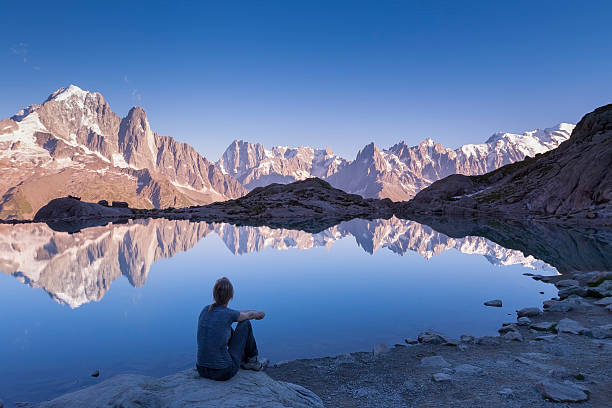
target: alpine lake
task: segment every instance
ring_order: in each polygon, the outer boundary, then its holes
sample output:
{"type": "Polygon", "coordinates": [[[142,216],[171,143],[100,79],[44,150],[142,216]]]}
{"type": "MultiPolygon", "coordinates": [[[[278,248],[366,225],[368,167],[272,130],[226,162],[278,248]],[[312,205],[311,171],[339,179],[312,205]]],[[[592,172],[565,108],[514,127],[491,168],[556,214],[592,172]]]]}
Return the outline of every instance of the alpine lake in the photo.
{"type": "Polygon", "coordinates": [[[235,296],[229,308],[265,310],[266,318],[252,323],[261,355],[274,362],[371,350],[380,343],[391,347],[429,328],[456,339],[465,332],[475,336],[496,335],[501,323],[515,320],[517,308],[541,305],[542,301],[556,296],[556,287],[531,278],[528,274],[553,275],[571,270],[612,270],[612,232],[562,227],[546,224],[502,224],[443,220],[408,220],[395,218],[372,220],[354,219],[314,232],[258,226],[236,226],[228,224],[150,219],[92,227],[70,232],[45,224],[0,224],[0,397],[8,404],[42,401],[126,372],[162,376],[195,366],[196,324],[200,310],[211,302],[212,285],[222,275],[234,282],[235,296]],[[482,302],[501,298],[503,307],[486,307],[482,302]]]}

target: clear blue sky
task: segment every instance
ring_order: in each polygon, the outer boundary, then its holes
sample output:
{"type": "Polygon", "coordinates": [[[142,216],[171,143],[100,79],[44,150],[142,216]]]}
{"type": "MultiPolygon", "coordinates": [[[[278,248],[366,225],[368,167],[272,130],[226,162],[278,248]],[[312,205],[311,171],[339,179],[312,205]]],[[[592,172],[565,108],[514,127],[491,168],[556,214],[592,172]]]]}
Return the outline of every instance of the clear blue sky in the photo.
{"type": "Polygon", "coordinates": [[[499,2],[270,1],[164,2],[44,2],[32,1],[25,3],[3,3],[0,30],[0,117],[10,116],[20,108],[43,100],[55,89],[73,83],[85,89],[101,92],[121,117],[134,105],[143,106],[155,131],[192,144],[209,159],[216,160],[230,142],[237,138],[267,144],[330,146],[337,152],[350,158],[370,140],[385,148],[401,139],[414,145],[427,136],[450,147],[482,141],[497,130],[517,132],[567,121],[574,122],[597,106],[612,102],[612,2],[517,1],[499,2]]]}

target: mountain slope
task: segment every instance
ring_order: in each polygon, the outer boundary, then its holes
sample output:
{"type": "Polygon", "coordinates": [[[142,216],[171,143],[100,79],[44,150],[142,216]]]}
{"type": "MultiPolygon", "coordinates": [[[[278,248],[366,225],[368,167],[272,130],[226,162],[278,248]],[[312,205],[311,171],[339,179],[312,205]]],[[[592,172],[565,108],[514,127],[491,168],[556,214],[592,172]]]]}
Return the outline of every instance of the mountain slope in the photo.
{"type": "Polygon", "coordinates": [[[603,222],[609,222],[612,216],[612,104],[599,108],[584,116],[576,126],[570,138],[554,150],[503,167],[495,171],[479,176],[452,176],[437,182],[421,192],[408,204],[408,208],[424,210],[455,211],[466,209],[472,212],[485,212],[500,213],[510,216],[520,216],[527,214],[538,216],[597,218],[603,222]]]}
{"type": "Polygon", "coordinates": [[[103,199],[128,201],[131,206],[147,208],[201,204],[238,197],[246,193],[238,181],[222,172],[188,145],[166,136],[160,136],[153,132],[143,109],[139,107],[132,108],[124,119],[113,113],[101,94],[85,91],[72,85],[54,92],[43,104],[29,106],[9,119],[0,120],[0,218],[29,218],[43,205],[52,199],[70,194],[92,201],[103,199]]]}

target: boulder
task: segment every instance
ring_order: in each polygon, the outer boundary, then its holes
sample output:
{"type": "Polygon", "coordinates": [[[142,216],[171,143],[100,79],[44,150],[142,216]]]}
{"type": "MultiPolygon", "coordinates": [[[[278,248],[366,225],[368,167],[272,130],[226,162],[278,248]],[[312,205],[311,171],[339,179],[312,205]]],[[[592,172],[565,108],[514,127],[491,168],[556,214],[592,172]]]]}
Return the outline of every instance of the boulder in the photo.
{"type": "Polygon", "coordinates": [[[604,280],[612,280],[612,271],[607,271],[605,272],[599,272],[594,274],[588,279],[587,284],[590,286],[597,286],[601,284],[604,280]]]}
{"type": "Polygon", "coordinates": [[[452,366],[441,356],[437,355],[435,356],[425,357],[421,359],[421,363],[420,363],[422,367],[431,368],[443,368],[452,366]]]}
{"type": "Polygon", "coordinates": [[[539,308],[535,307],[531,307],[527,308],[524,308],[517,311],[518,318],[523,317],[534,317],[538,316],[542,314],[542,312],[539,308]]]}
{"type": "Polygon", "coordinates": [[[112,207],[119,208],[128,208],[129,206],[129,204],[127,202],[123,201],[112,201],[112,207]]]}
{"type": "Polygon", "coordinates": [[[558,297],[561,299],[567,298],[571,295],[577,295],[582,297],[587,296],[589,292],[587,288],[580,286],[567,286],[569,287],[564,287],[558,290],[558,297]]]}
{"type": "Polygon", "coordinates": [[[266,373],[242,370],[229,381],[215,381],[201,378],[195,370],[191,369],[161,378],[156,378],[140,375],[130,374],[118,375],[100,383],[37,405],[40,408],[123,407],[171,407],[175,408],[202,407],[303,407],[323,407],[321,399],[309,390],[294,384],[273,380],[266,373]]]}
{"type": "Polygon", "coordinates": [[[504,324],[504,326],[497,331],[501,334],[499,335],[501,335],[505,334],[511,331],[518,331],[518,326],[515,324],[504,324]]]}
{"type": "Polygon", "coordinates": [[[485,307],[486,306],[497,307],[502,307],[502,300],[498,299],[494,299],[496,300],[491,300],[484,302],[485,307]]]}
{"type": "Polygon", "coordinates": [[[581,325],[577,322],[573,320],[568,318],[564,318],[557,324],[556,328],[557,332],[561,333],[582,334],[586,329],[581,325]]]}
{"type": "Polygon", "coordinates": [[[588,394],[580,387],[568,381],[563,383],[550,381],[549,379],[536,384],[536,389],[541,393],[544,398],[556,402],[580,402],[588,400],[588,394]]]}
{"type": "Polygon", "coordinates": [[[463,343],[474,343],[475,339],[474,336],[472,336],[468,334],[462,334],[460,337],[460,341],[463,343]]]}
{"type": "Polygon", "coordinates": [[[419,334],[417,338],[419,342],[419,343],[430,344],[443,344],[447,342],[447,339],[442,336],[442,335],[431,330],[428,330],[424,332],[419,334]]]}

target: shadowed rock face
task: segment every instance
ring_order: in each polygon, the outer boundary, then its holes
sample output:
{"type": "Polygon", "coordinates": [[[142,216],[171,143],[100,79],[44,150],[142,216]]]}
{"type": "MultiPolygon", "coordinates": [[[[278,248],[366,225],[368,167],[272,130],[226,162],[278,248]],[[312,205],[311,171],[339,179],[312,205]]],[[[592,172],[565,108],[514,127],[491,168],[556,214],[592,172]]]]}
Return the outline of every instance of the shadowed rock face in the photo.
{"type": "Polygon", "coordinates": [[[135,106],[124,119],[117,116],[99,93],[84,91],[75,86],[55,91],[42,105],[33,105],[0,122],[0,218],[31,218],[38,209],[54,198],[69,195],[79,196],[88,201],[97,201],[101,199],[127,201],[132,207],[147,208],[176,207],[207,204],[215,201],[239,197],[247,192],[238,181],[222,172],[188,145],[166,136],[160,136],[153,132],[143,109],[135,106]]]}
{"type": "Polygon", "coordinates": [[[479,254],[495,265],[510,265],[519,264],[534,270],[554,271],[553,267],[562,272],[573,271],[611,270],[612,231],[602,230],[597,232],[572,229],[564,229],[545,224],[513,224],[485,223],[466,220],[435,218],[418,220],[423,223],[393,218],[372,220],[354,219],[315,233],[298,230],[273,228],[266,226],[238,226],[222,223],[197,223],[184,220],[147,219],[87,228],[73,234],[55,231],[43,224],[0,225],[0,270],[35,288],[42,288],[56,301],[74,308],[89,302],[101,300],[114,280],[124,275],[134,287],[145,285],[152,263],[161,258],[170,258],[179,252],[188,250],[209,234],[215,233],[222,239],[230,252],[238,255],[272,248],[278,250],[305,250],[322,246],[329,247],[341,239],[355,239],[355,243],[369,254],[385,248],[399,255],[412,251],[428,259],[445,251],[453,249],[468,254],[479,254]]]}
{"type": "Polygon", "coordinates": [[[514,217],[530,214],[535,216],[588,218],[604,224],[612,222],[612,105],[607,105],[585,115],[575,128],[569,140],[563,143],[557,149],[501,168],[481,176],[452,176],[437,182],[421,192],[410,203],[405,210],[436,211],[455,213],[489,212],[514,217]]]}

